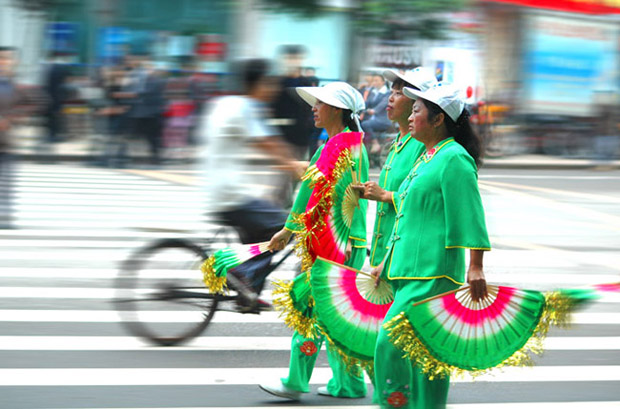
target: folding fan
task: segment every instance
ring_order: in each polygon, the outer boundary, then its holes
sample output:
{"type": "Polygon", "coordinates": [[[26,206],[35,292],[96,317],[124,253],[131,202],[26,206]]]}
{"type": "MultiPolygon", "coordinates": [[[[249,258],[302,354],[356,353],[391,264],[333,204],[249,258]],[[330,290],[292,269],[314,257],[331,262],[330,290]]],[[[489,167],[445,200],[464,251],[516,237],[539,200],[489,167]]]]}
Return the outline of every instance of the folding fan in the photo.
{"type": "Polygon", "coordinates": [[[385,324],[393,343],[404,351],[406,356],[422,368],[431,378],[470,371],[474,375],[484,372],[493,367],[506,366],[518,366],[531,364],[531,353],[542,353],[542,344],[550,325],[561,325],[568,322],[568,317],[574,307],[588,300],[596,299],[595,288],[580,290],[563,290],[545,294],[535,291],[488,285],[488,296],[479,302],[473,301],[467,287],[433,297],[416,303],[385,324]]]}
{"type": "Polygon", "coordinates": [[[304,179],[311,179],[314,183],[322,178],[333,179],[338,173],[337,168],[337,164],[343,152],[347,149],[352,155],[351,160],[357,160],[361,152],[361,147],[363,143],[363,133],[355,132],[344,132],[334,136],[327,141],[318,160],[309,168],[304,176],[304,179]]]}
{"type": "Polygon", "coordinates": [[[368,274],[351,268],[319,257],[312,266],[311,277],[312,293],[315,303],[314,310],[320,329],[344,357],[346,361],[358,360],[362,365],[367,367],[372,364],[377,336],[388,310],[392,304],[393,296],[390,285],[385,281],[381,279],[379,286],[375,288],[375,279],[368,274]]]}
{"type": "Polygon", "coordinates": [[[304,231],[299,235],[298,246],[302,260],[302,269],[308,272],[317,256],[341,263],[345,262],[345,252],[354,213],[359,201],[359,194],[350,186],[359,182],[361,169],[355,164],[360,162],[363,133],[344,133],[336,136],[327,143],[319,159],[315,165],[317,170],[313,177],[313,189],[304,214],[300,216],[299,220],[304,226],[304,231]]]}
{"type": "Polygon", "coordinates": [[[248,260],[267,251],[269,242],[254,243],[256,244],[239,245],[232,247],[227,247],[219,250],[203,262],[201,266],[201,270],[203,274],[203,281],[208,289],[213,293],[223,293],[226,285],[227,275],[229,270],[238,266],[248,260]]]}
{"type": "Polygon", "coordinates": [[[577,306],[586,302],[599,300],[605,292],[620,292],[620,282],[616,283],[600,284],[589,286],[584,288],[568,289],[562,289],[558,290],[558,294],[569,299],[572,305],[577,306]]]}
{"type": "Polygon", "coordinates": [[[305,274],[301,274],[293,280],[288,282],[280,280],[273,282],[274,289],[272,293],[273,299],[273,305],[283,318],[286,325],[295,330],[307,338],[312,338],[317,335],[313,313],[314,301],[312,297],[310,283],[305,274]]]}

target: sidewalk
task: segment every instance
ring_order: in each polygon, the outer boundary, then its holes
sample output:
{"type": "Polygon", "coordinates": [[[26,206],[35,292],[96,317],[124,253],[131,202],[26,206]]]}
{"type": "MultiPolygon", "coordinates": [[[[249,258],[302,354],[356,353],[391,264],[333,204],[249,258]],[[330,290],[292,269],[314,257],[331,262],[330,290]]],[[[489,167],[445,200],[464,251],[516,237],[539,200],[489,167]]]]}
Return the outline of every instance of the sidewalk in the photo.
{"type": "MultiPolygon", "coordinates": [[[[30,135],[22,134],[15,142],[13,151],[20,160],[53,162],[58,161],[87,161],[93,158],[95,143],[93,138],[78,138],[46,146],[42,149],[39,145],[37,139],[30,135]]],[[[592,159],[575,159],[544,155],[528,154],[494,158],[486,157],[482,168],[495,169],[589,169],[598,168],[607,170],[620,169],[620,160],[606,161],[605,162],[592,159]]],[[[129,153],[131,157],[131,161],[135,163],[144,163],[148,161],[149,155],[145,141],[131,141],[129,153]]],[[[168,153],[172,154],[173,160],[187,162],[195,161],[198,157],[200,149],[189,147],[176,152],[164,152],[164,157],[168,157],[168,153]]]]}

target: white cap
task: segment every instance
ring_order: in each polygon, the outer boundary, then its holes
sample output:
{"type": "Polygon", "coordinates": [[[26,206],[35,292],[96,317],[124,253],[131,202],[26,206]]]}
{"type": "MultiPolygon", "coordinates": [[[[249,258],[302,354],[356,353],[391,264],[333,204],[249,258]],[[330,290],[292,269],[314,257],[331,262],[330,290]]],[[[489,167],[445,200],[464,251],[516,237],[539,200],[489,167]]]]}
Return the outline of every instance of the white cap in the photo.
{"type": "Polygon", "coordinates": [[[354,115],[359,113],[365,109],[365,103],[361,94],[353,87],[347,83],[343,82],[331,82],[322,87],[297,87],[296,90],[302,99],[307,102],[310,106],[314,106],[317,100],[334,107],[338,108],[351,110],[354,115]]]}
{"type": "Polygon", "coordinates": [[[406,96],[412,99],[422,98],[436,104],[455,122],[456,122],[463,111],[465,103],[458,89],[451,84],[443,82],[440,82],[424,91],[416,90],[412,88],[405,87],[403,91],[406,96]]]}
{"type": "Polygon", "coordinates": [[[432,69],[425,67],[418,67],[412,70],[409,70],[402,74],[397,71],[390,69],[384,70],[383,73],[384,78],[391,82],[400,79],[413,86],[421,90],[425,90],[438,83],[436,77],[432,69]]]}

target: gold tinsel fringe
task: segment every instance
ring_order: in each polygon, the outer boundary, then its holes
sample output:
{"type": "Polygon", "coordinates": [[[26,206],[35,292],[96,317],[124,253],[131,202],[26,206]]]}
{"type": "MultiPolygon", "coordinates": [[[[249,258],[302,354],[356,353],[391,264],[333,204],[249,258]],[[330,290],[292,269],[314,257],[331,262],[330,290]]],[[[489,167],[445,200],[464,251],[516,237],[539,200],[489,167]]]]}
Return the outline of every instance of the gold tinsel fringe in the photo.
{"type": "Polygon", "coordinates": [[[317,165],[311,165],[311,167],[310,165],[303,176],[302,175],[301,181],[309,181],[309,186],[313,188],[314,184],[325,179],[325,177],[321,172],[316,166],[317,165]]]}
{"type": "Polygon", "coordinates": [[[532,354],[538,355],[543,352],[543,344],[551,325],[562,327],[567,327],[570,322],[570,316],[574,303],[567,297],[562,295],[558,292],[545,293],[545,303],[540,320],[531,337],[525,345],[508,358],[494,367],[485,369],[467,370],[442,362],[435,358],[426,347],[417,337],[414,330],[405,313],[401,313],[386,323],[384,327],[387,331],[393,344],[404,352],[403,358],[409,359],[423,371],[432,380],[436,378],[444,378],[448,375],[459,376],[468,373],[474,378],[498,368],[510,366],[533,366],[532,354]]]}
{"type": "MultiPolygon", "coordinates": [[[[285,282],[281,280],[273,282],[274,288],[272,293],[273,297],[272,303],[275,309],[288,327],[298,332],[303,336],[307,338],[315,338],[318,334],[314,319],[306,316],[295,307],[290,295],[291,290],[293,285],[293,281],[285,282]]],[[[309,307],[312,307],[313,301],[312,297],[309,298],[309,307]]]]}
{"type": "Polygon", "coordinates": [[[348,373],[354,376],[361,376],[361,370],[366,371],[371,379],[374,379],[374,360],[364,360],[350,356],[342,349],[337,346],[323,329],[319,322],[317,326],[320,333],[325,336],[330,345],[331,349],[337,352],[340,360],[345,364],[345,368],[348,373]]]}
{"type": "MultiPolygon", "coordinates": [[[[301,259],[301,269],[306,275],[306,281],[310,281],[310,273],[314,260],[309,250],[309,244],[315,233],[326,225],[323,216],[333,205],[333,196],[336,184],[354,164],[350,150],[345,148],[341,153],[333,169],[329,181],[315,165],[310,166],[302,178],[302,182],[308,180],[314,191],[314,196],[320,198],[315,205],[301,214],[293,214],[293,221],[296,225],[301,227],[301,231],[296,233],[296,243],[294,247],[296,254],[301,259]]],[[[320,333],[315,319],[306,316],[296,309],[290,295],[293,282],[280,281],[274,282],[273,299],[273,305],[284,319],[285,324],[307,338],[314,338],[320,333]]],[[[359,370],[360,365],[370,374],[374,374],[373,361],[363,361],[349,356],[332,343],[349,371],[359,370]]],[[[311,307],[314,300],[311,296],[309,302],[311,307]]]]}
{"type": "Polygon", "coordinates": [[[316,231],[321,230],[325,225],[325,220],[322,216],[333,206],[333,197],[336,183],[342,178],[346,171],[351,169],[354,164],[351,153],[347,148],[340,155],[332,171],[331,178],[331,182],[314,166],[310,167],[304,176],[304,180],[310,179],[314,187],[314,196],[320,198],[312,208],[307,209],[305,213],[294,215],[293,220],[295,224],[302,227],[302,231],[297,234],[297,242],[295,245],[296,254],[300,258],[302,272],[306,272],[309,281],[309,273],[314,262],[314,258],[310,254],[308,246],[316,231]]]}
{"type": "Polygon", "coordinates": [[[222,294],[226,292],[227,288],[227,278],[225,274],[223,277],[216,276],[214,268],[215,259],[214,256],[210,256],[207,260],[204,261],[200,268],[203,274],[203,281],[205,285],[209,291],[215,294],[219,293],[222,294]]]}
{"type": "Polygon", "coordinates": [[[294,223],[300,226],[303,226],[300,232],[296,233],[296,242],[294,248],[296,254],[301,262],[301,272],[309,272],[314,262],[314,260],[309,251],[308,244],[310,236],[313,233],[307,229],[305,225],[305,214],[294,215],[293,219],[294,223]]]}

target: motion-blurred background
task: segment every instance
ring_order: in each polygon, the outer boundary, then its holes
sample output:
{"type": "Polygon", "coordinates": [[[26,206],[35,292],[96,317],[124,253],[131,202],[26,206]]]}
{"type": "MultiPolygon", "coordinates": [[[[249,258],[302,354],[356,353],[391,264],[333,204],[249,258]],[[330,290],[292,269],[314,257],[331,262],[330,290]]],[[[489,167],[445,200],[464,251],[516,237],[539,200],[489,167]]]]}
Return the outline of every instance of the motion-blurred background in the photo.
{"type": "MultiPolygon", "coordinates": [[[[105,149],[92,135],[106,133],[101,122],[123,116],[126,99],[111,97],[113,91],[126,90],[137,69],[148,69],[164,82],[149,115],[162,117],[155,149],[191,147],[197,114],[212,96],[236,92],[236,86],[230,77],[232,61],[245,57],[269,58],[275,62],[274,74],[306,78],[311,84],[344,79],[364,90],[373,86],[372,74],[387,68],[408,69],[422,64],[434,68],[439,79],[456,83],[462,90],[487,145],[487,156],[533,153],[607,160],[618,156],[618,57],[620,5],[610,0],[563,0],[559,1],[495,0],[390,1],[344,0],[176,0],[0,0],[0,45],[14,47],[18,52],[17,80],[22,86],[41,91],[35,94],[39,107],[27,120],[34,128],[22,131],[18,143],[40,144],[80,139],[94,152],[105,149]]],[[[314,144],[311,128],[300,143],[314,144]]],[[[112,126],[123,128],[122,120],[112,126]]]]}

